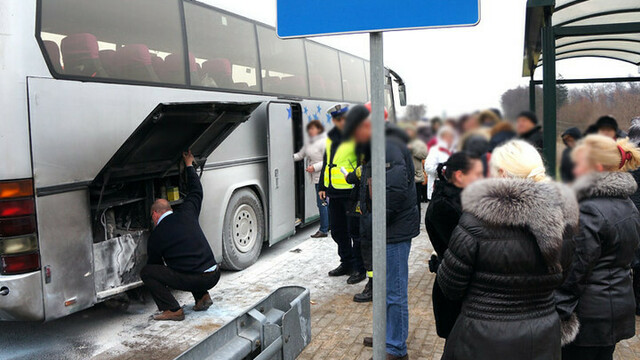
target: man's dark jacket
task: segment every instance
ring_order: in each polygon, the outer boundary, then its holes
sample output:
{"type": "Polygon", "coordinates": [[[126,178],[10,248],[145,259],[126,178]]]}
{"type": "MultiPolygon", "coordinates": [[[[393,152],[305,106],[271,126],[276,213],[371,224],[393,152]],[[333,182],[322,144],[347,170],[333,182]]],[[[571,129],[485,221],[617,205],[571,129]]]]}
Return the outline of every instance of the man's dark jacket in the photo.
{"type": "Polygon", "coordinates": [[[529,131],[525,133],[520,135],[520,139],[524,140],[528,142],[532,145],[540,152],[542,151],[543,147],[543,132],[541,126],[536,126],[529,131]]]}
{"type": "Polygon", "coordinates": [[[202,273],[216,264],[212,250],[198,222],[203,196],[203,190],[195,169],[187,166],[189,192],[184,201],[173,213],[165,217],[154,229],[148,241],[148,264],[154,264],[163,265],[163,260],[170,269],[185,273],[202,273]]]}
{"type": "MultiPolygon", "coordinates": [[[[420,223],[417,205],[417,197],[414,179],[414,169],[411,151],[407,148],[408,137],[403,130],[394,125],[387,123],[386,128],[386,201],[387,243],[396,243],[410,240],[418,235],[420,223]]],[[[370,191],[371,171],[370,150],[366,150],[364,163],[361,177],[359,195],[362,214],[360,218],[361,235],[370,242],[372,238],[372,220],[370,191]]]]}

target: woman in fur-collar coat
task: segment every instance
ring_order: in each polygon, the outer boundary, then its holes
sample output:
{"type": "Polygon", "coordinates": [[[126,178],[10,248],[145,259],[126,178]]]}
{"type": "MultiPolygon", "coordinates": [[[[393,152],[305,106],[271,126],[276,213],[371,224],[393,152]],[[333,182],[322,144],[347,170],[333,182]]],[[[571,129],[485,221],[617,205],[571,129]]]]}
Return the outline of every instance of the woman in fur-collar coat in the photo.
{"type": "Polygon", "coordinates": [[[549,181],[545,174],[543,162],[535,148],[524,141],[516,140],[494,149],[489,167],[493,178],[476,182],[465,189],[462,194],[463,213],[458,226],[454,232],[436,278],[445,295],[453,300],[462,300],[462,309],[445,345],[443,359],[478,360],[512,359],[525,360],[561,360],[561,322],[555,308],[553,292],[563,281],[562,263],[563,247],[578,222],[578,207],[573,193],[566,187],[549,181]]]}
{"type": "Polygon", "coordinates": [[[558,313],[565,319],[576,315],[581,325],[576,340],[563,348],[563,360],[599,360],[612,359],[616,343],[635,336],[635,304],[630,269],[640,236],[640,216],[629,196],[636,190],[637,184],[629,171],[637,168],[640,163],[640,151],[626,139],[617,141],[601,135],[589,135],[575,148],[572,154],[575,165],[574,172],[577,178],[573,186],[578,198],[580,210],[580,230],[575,239],[576,246],[571,267],[566,280],[556,294],[558,313]]]}

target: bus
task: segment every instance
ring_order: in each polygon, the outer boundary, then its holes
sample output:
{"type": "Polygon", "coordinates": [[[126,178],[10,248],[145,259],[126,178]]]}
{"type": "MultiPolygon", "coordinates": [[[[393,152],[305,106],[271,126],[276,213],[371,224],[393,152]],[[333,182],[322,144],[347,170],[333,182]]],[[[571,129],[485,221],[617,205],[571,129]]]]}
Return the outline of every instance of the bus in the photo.
{"type": "MultiPolygon", "coordinates": [[[[0,104],[4,110],[0,122],[0,151],[5,157],[0,166],[0,320],[49,321],[78,311],[142,285],[138,273],[146,261],[146,240],[152,227],[148,209],[154,198],[165,198],[178,208],[186,191],[179,153],[192,149],[206,196],[199,220],[218,261],[225,269],[242,270],[256,262],[263,246],[272,245],[293,235],[297,229],[318,220],[314,187],[303,163],[293,163],[293,153],[305,142],[305,123],[315,119],[331,126],[326,110],[338,102],[363,103],[369,99],[369,63],[363,59],[307,39],[280,40],[272,27],[211,6],[206,1],[176,0],[3,0],[0,4],[0,104]]],[[[386,106],[394,118],[394,98],[404,99],[404,85],[398,74],[386,69],[386,106]]]]}

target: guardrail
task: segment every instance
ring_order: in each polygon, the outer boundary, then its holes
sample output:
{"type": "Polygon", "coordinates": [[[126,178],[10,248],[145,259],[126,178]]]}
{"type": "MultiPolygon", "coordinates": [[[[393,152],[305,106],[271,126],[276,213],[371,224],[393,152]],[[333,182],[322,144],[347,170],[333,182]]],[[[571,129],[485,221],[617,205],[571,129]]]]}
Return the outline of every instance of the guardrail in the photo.
{"type": "Polygon", "coordinates": [[[295,359],[311,341],[310,296],[309,290],[303,287],[289,286],[277,289],[250,309],[233,320],[176,358],[176,360],[244,360],[248,359],[261,360],[286,360],[295,359]]]}

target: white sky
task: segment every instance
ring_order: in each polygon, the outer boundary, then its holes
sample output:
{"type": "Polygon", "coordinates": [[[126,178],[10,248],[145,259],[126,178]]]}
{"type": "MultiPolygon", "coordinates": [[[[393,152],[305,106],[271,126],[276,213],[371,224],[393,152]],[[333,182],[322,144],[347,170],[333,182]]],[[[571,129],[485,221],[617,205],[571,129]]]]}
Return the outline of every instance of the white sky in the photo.
{"type": "MultiPolygon", "coordinates": [[[[481,22],[476,27],[389,32],[384,35],[385,52],[385,64],[400,74],[407,84],[408,102],[412,104],[426,103],[429,116],[448,114],[455,115],[474,110],[500,106],[500,97],[504,91],[519,85],[528,85],[528,78],[522,78],[522,62],[526,0],[481,0],[481,22]]],[[[557,62],[557,71],[565,78],[575,78],[638,75],[638,68],[630,64],[606,59],[574,59],[557,62]]],[[[275,25],[276,13],[275,0],[205,0],[207,3],[271,25],[275,25]]],[[[315,40],[369,59],[368,34],[358,34],[317,38],[315,40]]],[[[349,21],[349,14],[345,14],[338,21],[349,21]]],[[[540,78],[542,72],[540,68],[536,73],[536,78],[540,78]]]]}

